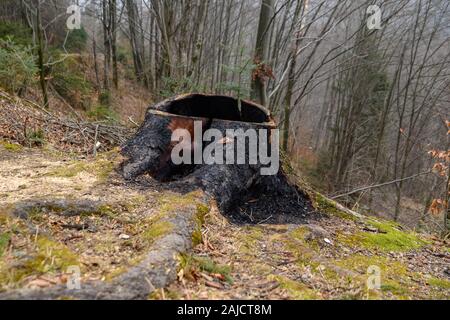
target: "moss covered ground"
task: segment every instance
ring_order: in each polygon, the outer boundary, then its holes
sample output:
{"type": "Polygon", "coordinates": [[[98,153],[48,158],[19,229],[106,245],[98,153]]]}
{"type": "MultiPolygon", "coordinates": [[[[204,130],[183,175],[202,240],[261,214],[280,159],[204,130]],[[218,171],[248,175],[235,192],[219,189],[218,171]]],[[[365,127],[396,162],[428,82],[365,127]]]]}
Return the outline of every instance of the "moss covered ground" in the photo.
{"type": "Polygon", "coordinates": [[[182,195],[163,189],[156,183],[145,188],[124,183],[114,170],[120,160],[116,151],[85,158],[0,144],[0,291],[16,288],[45,287],[67,281],[68,267],[79,266],[83,280],[110,281],[140,261],[149,248],[159,239],[174,230],[169,216],[187,207],[194,207],[196,228],[192,235],[194,250],[179,257],[178,278],[174,283],[150,295],[150,299],[210,299],[214,298],[241,299],[449,299],[450,284],[448,273],[449,246],[447,242],[405,229],[394,223],[367,217],[361,217],[339,210],[335,203],[318,194],[312,195],[312,202],[317,212],[299,224],[253,224],[245,225],[231,223],[215,206],[211,208],[198,201],[200,195],[194,192],[182,195]],[[98,201],[99,205],[95,210],[80,215],[64,216],[62,209],[57,207],[35,208],[29,211],[27,219],[20,219],[11,215],[14,205],[37,196],[43,198],[98,201]],[[378,285],[369,285],[378,272],[378,285]]]}

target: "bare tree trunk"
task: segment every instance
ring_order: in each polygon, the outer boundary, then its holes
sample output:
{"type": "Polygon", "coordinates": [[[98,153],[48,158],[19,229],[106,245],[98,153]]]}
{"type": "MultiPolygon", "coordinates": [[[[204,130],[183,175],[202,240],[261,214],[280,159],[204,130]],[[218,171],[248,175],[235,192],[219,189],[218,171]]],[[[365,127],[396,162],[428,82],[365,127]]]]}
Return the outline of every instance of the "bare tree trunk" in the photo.
{"type": "Polygon", "coordinates": [[[48,108],[49,102],[47,90],[47,86],[45,77],[44,62],[44,49],[42,35],[41,13],[40,4],[38,0],[36,2],[36,34],[38,42],[37,50],[38,56],[38,63],[39,73],[40,85],[43,97],[44,105],[45,108],[48,108]]]}
{"type": "Polygon", "coordinates": [[[100,88],[100,84],[98,67],[97,58],[97,46],[95,36],[95,34],[93,34],[93,40],[92,44],[93,48],[93,53],[94,67],[96,79],[96,89],[99,90],[100,88]]]}
{"type": "Polygon", "coordinates": [[[109,92],[110,86],[110,74],[109,76],[110,70],[111,51],[110,26],[110,21],[108,11],[107,0],[102,0],[102,20],[103,26],[104,48],[104,90],[109,92]]]}
{"type": "Polygon", "coordinates": [[[128,21],[130,33],[130,41],[132,50],[134,66],[136,77],[139,81],[143,83],[148,88],[148,82],[143,67],[143,58],[141,54],[141,49],[140,38],[139,34],[140,30],[138,27],[138,11],[136,3],[132,0],[126,0],[126,5],[128,16],[128,21]]]}
{"type": "Polygon", "coordinates": [[[118,69],[117,58],[117,9],[116,0],[110,0],[110,12],[111,26],[110,30],[111,48],[112,59],[113,77],[113,81],[115,89],[118,89],[119,85],[118,69]]]}
{"type": "MultiPolygon", "coordinates": [[[[296,79],[295,75],[298,52],[301,41],[301,33],[303,28],[303,24],[298,24],[298,29],[294,34],[295,41],[291,51],[289,62],[289,67],[285,100],[284,107],[284,113],[283,136],[282,149],[284,152],[288,152],[289,133],[290,127],[291,105],[292,96],[295,83],[296,79]]],[[[298,1],[294,16],[294,21],[297,21],[303,6],[307,8],[308,0],[298,1]]]]}
{"type": "Polygon", "coordinates": [[[260,74],[260,70],[265,63],[268,57],[269,43],[269,39],[270,31],[269,33],[270,22],[273,12],[274,0],[261,0],[261,5],[257,36],[254,54],[254,61],[257,66],[252,78],[251,98],[265,107],[267,104],[267,97],[265,75],[260,74]]]}

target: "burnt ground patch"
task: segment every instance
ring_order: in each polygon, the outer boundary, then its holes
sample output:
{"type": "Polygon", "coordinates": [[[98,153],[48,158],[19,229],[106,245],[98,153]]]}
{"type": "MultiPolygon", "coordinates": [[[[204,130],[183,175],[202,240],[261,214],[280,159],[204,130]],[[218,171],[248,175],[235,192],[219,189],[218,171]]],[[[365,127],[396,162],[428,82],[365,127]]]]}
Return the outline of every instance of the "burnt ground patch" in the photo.
{"type": "Polygon", "coordinates": [[[320,215],[315,210],[308,195],[294,185],[290,185],[282,172],[276,178],[270,177],[271,183],[264,179],[252,185],[232,207],[228,212],[222,212],[232,223],[239,224],[305,224],[312,220],[318,219],[320,215]]]}

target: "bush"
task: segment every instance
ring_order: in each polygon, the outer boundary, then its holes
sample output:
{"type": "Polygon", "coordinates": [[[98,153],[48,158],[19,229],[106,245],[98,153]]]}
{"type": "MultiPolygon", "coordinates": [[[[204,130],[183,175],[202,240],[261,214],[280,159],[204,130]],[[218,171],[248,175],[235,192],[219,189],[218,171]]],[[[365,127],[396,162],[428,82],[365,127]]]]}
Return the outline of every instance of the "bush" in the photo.
{"type": "Polygon", "coordinates": [[[109,91],[102,91],[99,95],[99,102],[100,104],[105,106],[109,106],[111,102],[111,95],[109,91]]]}
{"type": "Polygon", "coordinates": [[[26,137],[28,142],[30,145],[31,146],[40,146],[44,145],[45,141],[45,135],[42,129],[37,129],[27,133],[26,137]]]}
{"type": "Polygon", "coordinates": [[[118,118],[116,113],[110,109],[110,107],[102,105],[97,105],[93,107],[92,107],[90,111],[87,114],[90,119],[97,121],[101,121],[105,120],[113,122],[118,120],[116,119],[118,118]]]}
{"type": "Polygon", "coordinates": [[[16,92],[34,82],[36,72],[37,74],[38,69],[35,63],[36,59],[33,53],[32,48],[17,44],[10,39],[5,39],[7,40],[0,39],[0,85],[6,90],[12,92],[16,92]]]}
{"type": "Polygon", "coordinates": [[[122,47],[118,47],[117,52],[117,61],[122,64],[124,65],[128,65],[130,60],[133,58],[130,58],[131,54],[129,51],[122,47]]]}
{"type": "Polygon", "coordinates": [[[69,55],[67,56],[61,56],[61,61],[54,66],[52,74],[52,83],[55,89],[68,103],[77,108],[81,108],[85,110],[88,110],[91,104],[93,89],[91,83],[85,78],[85,74],[80,69],[80,64],[77,60],[76,56],[69,55]]]}
{"type": "Polygon", "coordinates": [[[80,28],[82,29],[78,29],[72,30],[70,31],[65,42],[65,47],[68,52],[74,52],[79,53],[85,50],[87,43],[88,35],[84,28],[80,28]]]}
{"type": "Polygon", "coordinates": [[[0,21],[0,39],[4,40],[8,40],[8,39],[12,40],[15,44],[20,45],[25,47],[32,45],[32,30],[22,24],[18,23],[5,21],[0,21]]]}
{"type": "Polygon", "coordinates": [[[93,120],[100,121],[107,121],[114,122],[118,120],[118,115],[110,108],[111,100],[111,95],[110,91],[102,91],[99,95],[98,100],[99,104],[92,107],[87,114],[89,118],[93,120]]]}

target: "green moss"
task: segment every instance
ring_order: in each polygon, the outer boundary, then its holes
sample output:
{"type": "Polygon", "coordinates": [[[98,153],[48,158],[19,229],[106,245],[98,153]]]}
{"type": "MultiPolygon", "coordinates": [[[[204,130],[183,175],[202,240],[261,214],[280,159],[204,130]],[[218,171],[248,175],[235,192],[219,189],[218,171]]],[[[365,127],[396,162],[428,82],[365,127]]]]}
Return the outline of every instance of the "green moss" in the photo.
{"type": "Polygon", "coordinates": [[[197,217],[201,222],[203,224],[205,219],[205,215],[209,213],[210,209],[207,205],[201,204],[197,204],[197,217]]]}
{"type": "Polygon", "coordinates": [[[205,216],[210,210],[208,206],[200,202],[199,199],[200,193],[197,191],[182,195],[174,193],[165,193],[157,196],[157,200],[159,205],[157,211],[157,217],[164,217],[173,213],[182,208],[191,206],[195,206],[195,217],[194,217],[196,225],[192,237],[193,244],[196,245],[202,242],[202,234],[201,229],[203,224],[205,220],[205,216]]]}
{"type": "Polygon", "coordinates": [[[161,288],[163,289],[159,289],[152,292],[148,297],[149,300],[163,300],[167,299],[172,300],[179,300],[181,299],[181,295],[176,291],[165,288],[161,288]]]}
{"type": "Polygon", "coordinates": [[[199,268],[203,271],[207,271],[205,272],[220,274],[224,276],[225,280],[231,284],[233,281],[230,275],[231,271],[231,267],[227,265],[221,265],[217,264],[212,260],[210,258],[204,257],[196,257],[195,259],[198,264],[199,268]]]}
{"type": "Polygon", "coordinates": [[[339,259],[334,262],[337,266],[343,267],[344,269],[351,270],[357,272],[361,274],[366,274],[369,266],[377,266],[386,274],[391,275],[395,277],[407,275],[407,268],[401,263],[397,261],[394,261],[382,256],[369,256],[358,254],[354,255],[344,259],[339,259]]]}
{"type": "Polygon", "coordinates": [[[202,243],[203,239],[202,233],[201,229],[195,229],[193,233],[192,234],[192,242],[193,246],[196,246],[202,243]]]}
{"type": "Polygon", "coordinates": [[[114,169],[115,165],[113,161],[105,159],[100,159],[92,164],[88,169],[89,172],[95,173],[100,182],[102,182],[106,181],[109,176],[114,169]]]}
{"type": "Polygon", "coordinates": [[[294,239],[299,241],[303,244],[307,246],[316,251],[320,249],[319,242],[315,239],[313,239],[306,241],[307,236],[310,234],[310,230],[305,226],[301,226],[301,227],[294,229],[290,234],[293,240],[294,239]]]}
{"type": "Polygon", "coordinates": [[[127,271],[127,268],[124,266],[116,268],[110,272],[106,275],[105,276],[105,281],[109,282],[113,280],[115,278],[123,274],[127,271]]]}
{"type": "Polygon", "coordinates": [[[36,247],[34,252],[30,258],[13,267],[3,262],[0,265],[0,287],[5,286],[15,286],[23,279],[31,275],[38,275],[57,272],[65,272],[69,266],[79,265],[77,256],[64,245],[55,242],[43,237],[39,237],[36,243],[36,247]]]}
{"type": "Polygon", "coordinates": [[[302,283],[292,280],[284,276],[278,275],[270,275],[268,280],[277,281],[280,285],[280,287],[286,290],[292,299],[301,300],[316,300],[321,298],[319,294],[302,283]]]}
{"type": "Polygon", "coordinates": [[[294,256],[296,260],[296,264],[301,267],[309,266],[313,268],[316,268],[321,264],[315,261],[319,247],[316,241],[305,241],[305,238],[309,231],[308,231],[306,227],[302,226],[295,229],[289,233],[287,237],[283,236],[281,237],[277,237],[277,242],[283,243],[284,249],[290,252],[294,256]]]}
{"type": "Polygon", "coordinates": [[[245,226],[242,231],[238,235],[239,249],[242,253],[250,255],[255,255],[258,251],[258,245],[262,240],[264,236],[263,231],[260,227],[252,226],[245,226]]]}
{"type": "Polygon", "coordinates": [[[124,203],[123,204],[127,211],[131,211],[139,207],[147,201],[147,197],[146,197],[142,195],[138,195],[133,197],[128,201],[124,203]]]}
{"type": "Polygon", "coordinates": [[[99,206],[96,212],[93,212],[93,214],[99,214],[97,215],[109,217],[113,219],[115,219],[117,218],[117,214],[115,210],[111,207],[113,206],[107,205],[106,204],[104,205],[99,206]]]}
{"type": "Polygon", "coordinates": [[[420,283],[415,282],[421,279],[420,275],[409,272],[406,266],[400,262],[392,260],[382,256],[370,256],[357,254],[346,258],[333,261],[335,265],[342,268],[356,273],[353,277],[353,284],[359,286],[362,292],[366,293],[365,298],[380,298],[393,297],[397,299],[407,299],[414,296],[419,290],[420,283]],[[380,270],[381,290],[369,290],[367,287],[367,281],[369,276],[368,271],[370,266],[377,266],[380,270]],[[416,281],[412,281],[414,278],[416,281]]]}
{"type": "Polygon", "coordinates": [[[0,141],[0,145],[1,145],[7,150],[11,152],[18,152],[22,150],[23,148],[22,146],[18,144],[14,144],[6,141],[0,141]]]}
{"type": "Polygon", "coordinates": [[[0,257],[2,257],[9,244],[10,238],[11,237],[9,233],[1,233],[0,231],[0,257]]]}
{"type": "Polygon", "coordinates": [[[232,284],[233,280],[231,276],[231,267],[227,265],[221,265],[217,264],[212,260],[208,257],[204,257],[194,256],[186,254],[181,254],[179,257],[179,263],[178,268],[183,270],[184,276],[185,274],[188,278],[195,270],[199,270],[213,274],[219,274],[223,276],[225,280],[230,284],[232,284]]]}
{"type": "Polygon", "coordinates": [[[249,263],[248,270],[249,272],[254,273],[260,275],[267,275],[272,273],[273,269],[273,267],[268,264],[255,262],[250,264],[249,263]]]}
{"type": "MultiPolygon", "coordinates": [[[[324,268],[324,269],[320,271],[321,275],[328,281],[338,283],[341,285],[349,286],[350,287],[354,283],[356,279],[352,276],[348,274],[345,274],[344,271],[340,272],[339,272],[335,269],[333,269],[333,266],[329,266],[324,268]]],[[[315,268],[316,273],[319,269],[319,266],[315,268]]]]}
{"type": "Polygon", "coordinates": [[[44,237],[40,237],[37,242],[38,253],[34,260],[30,261],[28,266],[39,272],[43,273],[60,270],[64,270],[70,266],[79,265],[77,256],[64,245],[55,242],[44,237]]]}
{"type": "Polygon", "coordinates": [[[281,165],[284,172],[288,175],[294,174],[296,173],[295,170],[292,165],[289,155],[284,152],[285,151],[280,151],[280,153],[281,165]]]}
{"type": "Polygon", "coordinates": [[[88,162],[84,161],[73,161],[72,163],[62,166],[58,167],[47,173],[48,176],[60,177],[67,178],[71,178],[76,176],[82,172],[86,172],[95,175],[100,182],[104,182],[108,178],[110,174],[113,170],[115,165],[113,161],[106,158],[101,157],[96,160],[88,162]]]}
{"type": "Polygon", "coordinates": [[[73,177],[77,175],[85,169],[85,164],[81,162],[74,162],[71,164],[67,165],[55,168],[55,169],[48,173],[48,175],[57,177],[61,177],[68,178],[73,177]]]}
{"type": "Polygon", "coordinates": [[[304,226],[302,226],[293,230],[290,234],[293,238],[300,240],[304,240],[306,236],[308,233],[308,228],[304,226]]]}
{"type": "Polygon", "coordinates": [[[400,299],[408,296],[410,293],[408,289],[398,283],[394,281],[385,281],[387,282],[381,284],[381,288],[379,289],[385,293],[390,293],[394,295],[400,299]]]}
{"type": "Polygon", "coordinates": [[[402,231],[398,229],[396,224],[392,222],[380,222],[370,218],[367,223],[378,229],[378,233],[368,232],[359,232],[353,235],[341,235],[337,237],[341,242],[353,247],[362,247],[384,251],[407,251],[421,248],[428,243],[420,238],[417,234],[407,231],[402,231]]]}
{"type": "Polygon", "coordinates": [[[433,277],[429,279],[428,279],[427,283],[432,286],[441,289],[450,289],[450,281],[433,277]]]}
{"type": "MultiPolygon", "coordinates": [[[[38,205],[27,209],[27,215],[28,219],[36,223],[41,223],[46,221],[46,219],[43,215],[44,212],[50,212],[60,214],[67,210],[71,210],[77,212],[77,208],[76,204],[72,205],[60,205],[57,203],[51,203],[40,206],[38,205]]],[[[122,222],[128,222],[121,218],[112,206],[108,205],[102,205],[97,207],[93,207],[91,211],[81,211],[77,214],[81,217],[91,217],[93,216],[106,217],[122,222]]]]}
{"type": "Polygon", "coordinates": [[[173,231],[174,225],[166,219],[176,212],[181,208],[188,206],[196,206],[197,209],[195,219],[197,220],[197,235],[194,231],[193,240],[200,241],[202,236],[198,234],[199,231],[201,234],[201,228],[206,210],[206,207],[200,204],[196,203],[196,193],[190,193],[186,195],[168,193],[157,196],[158,207],[155,209],[155,213],[150,218],[132,222],[127,226],[127,230],[130,234],[134,234],[146,244],[150,245],[157,239],[173,231]]]}
{"type": "Polygon", "coordinates": [[[158,196],[157,200],[159,204],[158,212],[162,214],[166,214],[174,211],[182,207],[198,205],[198,192],[193,192],[186,194],[182,195],[175,193],[165,193],[158,196]]]}
{"type": "MultiPolygon", "coordinates": [[[[27,212],[27,218],[35,223],[40,223],[45,221],[43,216],[42,213],[42,209],[38,207],[31,207],[27,212]]],[[[61,211],[60,208],[55,208],[51,207],[53,208],[48,208],[52,211],[55,212],[59,212],[61,211]]]]}
{"type": "Polygon", "coordinates": [[[76,300],[74,297],[70,296],[61,296],[56,300],[76,300]]]}
{"type": "Polygon", "coordinates": [[[148,243],[152,243],[157,239],[170,232],[173,230],[173,224],[167,221],[156,221],[150,225],[148,229],[144,231],[143,237],[148,243]]]}
{"type": "Polygon", "coordinates": [[[192,235],[192,242],[194,246],[198,245],[198,244],[202,243],[203,239],[202,238],[202,226],[204,225],[205,221],[205,217],[207,213],[209,213],[210,209],[209,207],[203,204],[197,204],[197,208],[195,218],[195,225],[196,223],[195,229],[192,235]]]}
{"type": "Polygon", "coordinates": [[[319,193],[316,193],[314,199],[314,207],[319,211],[328,215],[337,216],[343,219],[352,220],[356,220],[358,219],[354,216],[338,209],[333,201],[331,201],[319,193]]]}

